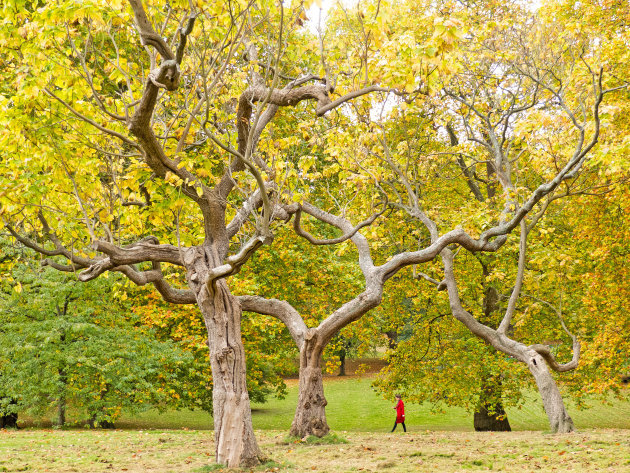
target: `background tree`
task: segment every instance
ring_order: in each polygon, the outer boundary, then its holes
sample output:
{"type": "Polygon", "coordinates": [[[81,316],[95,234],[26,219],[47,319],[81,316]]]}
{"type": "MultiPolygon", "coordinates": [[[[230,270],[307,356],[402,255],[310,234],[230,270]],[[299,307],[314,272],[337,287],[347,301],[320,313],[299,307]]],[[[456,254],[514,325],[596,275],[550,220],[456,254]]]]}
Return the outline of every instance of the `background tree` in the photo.
{"type": "MultiPolygon", "coordinates": [[[[573,350],[572,361],[564,365],[558,364],[547,345],[516,342],[515,338],[535,332],[520,328],[528,323],[514,315],[521,295],[526,267],[527,238],[553,201],[582,191],[583,183],[579,174],[600,133],[600,105],[604,95],[626,85],[613,76],[608,78],[610,89],[605,89],[602,70],[593,71],[587,61],[596,61],[596,53],[583,50],[576,39],[569,33],[560,33],[561,25],[525,17],[519,21],[527,30],[500,24],[487,35],[473,35],[458,63],[460,70],[444,84],[442,100],[450,104],[443,122],[444,138],[451,137],[450,145],[457,145],[457,133],[469,142],[454,149],[429,148],[414,131],[410,140],[400,138],[400,120],[391,120],[380,141],[382,160],[395,176],[382,186],[392,193],[394,205],[426,227],[419,239],[436,240],[440,226],[465,218],[465,228],[474,234],[486,235],[495,231],[486,229],[499,221],[497,228],[514,225],[520,219],[521,237],[517,271],[512,270],[514,285],[503,292],[503,317],[495,322],[488,319],[489,288],[494,293],[493,300],[500,302],[499,293],[487,283],[504,279],[508,273],[488,267],[488,256],[481,255],[484,270],[478,291],[474,291],[468,299],[462,279],[465,275],[462,255],[452,247],[442,251],[443,277],[420,272],[422,277],[448,293],[451,313],[476,335],[496,349],[526,364],[536,380],[553,431],[572,431],[573,425],[547,367],[566,372],[578,365],[580,346],[576,336],[569,332],[561,317],[559,325],[567,331],[573,350]],[[480,184],[496,187],[497,204],[479,205],[480,184]],[[433,196],[437,190],[450,192],[450,205],[459,209],[457,215],[448,214],[433,196]],[[457,128],[453,132],[449,117],[457,117],[457,128]],[[484,293],[482,307],[476,306],[480,293],[484,293]],[[466,186],[470,193],[461,193],[466,186]]],[[[427,113],[427,107],[414,111],[419,116],[427,113]]]]}
{"type": "MultiPolygon", "coordinates": [[[[193,407],[196,401],[191,386],[198,385],[201,373],[196,372],[192,355],[169,341],[157,342],[153,333],[140,325],[140,319],[134,315],[124,292],[104,298],[102,294],[111,294],[117,278],[104,279],[84,285],[79,284],[72,278],[48,268],[28,267],[33,259],[15,257],[10,274],[4,273],[0,303],[2,326],[0,333],[0,390],[11,402],[3,406],[4,415],[20,412],[37,416],[46,416],[54,408],[56,426],[66,425],[72,412],[73,422],[111,428],[122,412],[135,413],[152,408],[159,409],[193,407]]],[[[3,246],[4,255],[11,251],[8,244],[3,246]]]]}

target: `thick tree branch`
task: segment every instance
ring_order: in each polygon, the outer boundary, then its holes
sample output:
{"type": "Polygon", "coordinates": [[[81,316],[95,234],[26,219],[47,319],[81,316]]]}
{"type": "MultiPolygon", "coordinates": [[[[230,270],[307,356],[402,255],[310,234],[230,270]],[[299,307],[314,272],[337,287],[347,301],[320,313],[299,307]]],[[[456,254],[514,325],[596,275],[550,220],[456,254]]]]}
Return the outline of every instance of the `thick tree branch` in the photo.
{"type": "Polygon", "coordinates": [[[565,372],[573,370],[578,367],[581,349],[581,345],[576,336],[572,336],[573,340],[573,354],[572,359],[570,362],[563,364],[559,364],[551,352],[548,346],[540,344],[535,344],[528,347],[534,350],[543,357],[549,366],[549,367],[558,372],[565,372]]]}
{"type": "Polygon", "coordinates": [[[142,45],[154,47],[165,60],[174,60],[175,56],[170,49],[162,37],[156,33],[146,13],[141,0],[129,0],[129,4],[130,4],[134,13],[137,28],[140,34],[142,45]]]}
{"type": "Polygon", "coordinates": [[[357,249],[359,254],[359,265],[365,277],[372,274],[372,270],[374,266],[368,241],[347,219],[322,210],[306,202],[301,205],[302,211],[315,218],[323,222],[338,228],[346,235],[351,235],[350,238],[357,249]]]}
{"type": "Polygon", "coordinates": [[[214,293],[216,281],[237,274],[241,268],[260,246],[271,243],[271,237],[262,235],[259,235],[252,238],[242,246],[238,253],[226,258],[225,263],[212,269],[208,274],[208,277],[205,283],[209,290],[214,293]]]}
{"type": "Polygon", "coordinates": [[[110,260],[117,265],[134,264],[147,261],[166,262],[176,265],[183,266],[184,264],[181,258],[181,250],[186,248],[181,248],[166,244],[159,244],[157,237],[147,237],[131,245],[122,248],[105,241],[99,240],[93,243],[94,249],[109,256],[110,260]]]}
{"type": "Polygon", "coordinates": [[[275,299],[268,299],[258,296],[245,295],[237,297],[243,310],[272,316],[282,321],[288,329],[299,350],[301,350],[304,342],[304,338],[308,328],[297,310],[286,301],[275,299]]]}

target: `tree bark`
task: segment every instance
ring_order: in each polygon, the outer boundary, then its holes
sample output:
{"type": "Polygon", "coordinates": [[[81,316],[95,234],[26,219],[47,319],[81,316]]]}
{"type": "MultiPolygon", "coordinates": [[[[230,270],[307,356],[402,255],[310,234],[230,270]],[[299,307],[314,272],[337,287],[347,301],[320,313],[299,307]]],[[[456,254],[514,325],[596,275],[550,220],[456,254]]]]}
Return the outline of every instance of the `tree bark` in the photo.
{"type": "Polygon", "coordinates": [[[207,328],[209,349],[213,380],[213,415],[215,436],[216,462],[231,467],[249,467],[259,464],[262,456],[254,436],[249,397],[246,384],[246,371],[245,354],[241,336],[241,307],[238,301],[230,292],[224,279],[220,279],[208,285],[205,282],[211,269],[221,264],[217,247],[199,247],[189,250],[185,256],[189,285],[194,291],[207,328]]]}
{"type": "Polygon", "coordinates": [[[324,393],[322,369],[321,364],[323,347],[315,329],[310,329],[306,335],[300,354],[299,389],[299,397],[293,422],[289,434],[301,438],[312,435],[323,438],[330,430],[326,419],[325,407],[327,403],[324,393]]]}
{"type": "Polygon", "coordinates": [[[551,431],[554,433],[569,433],[575,430],[573,422],[566,409],[563,400],[556,383],[550,372],[546,363],[542,357],[533,350],[526,365],[534,377],[542,399],[545,411],[549,420],[551,431]]]}

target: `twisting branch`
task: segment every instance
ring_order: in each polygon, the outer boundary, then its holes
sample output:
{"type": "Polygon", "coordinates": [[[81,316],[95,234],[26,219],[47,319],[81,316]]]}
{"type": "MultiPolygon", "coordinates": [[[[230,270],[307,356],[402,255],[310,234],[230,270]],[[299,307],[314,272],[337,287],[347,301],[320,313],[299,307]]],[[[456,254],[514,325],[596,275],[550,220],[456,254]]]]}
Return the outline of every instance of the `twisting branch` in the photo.
{"type": "Polygon", "coordinates": [[[54,244],[56,250],[48,250],[34,241],[20,234],[10,225],[6,226],[13,237],[25,246],[32,249],[37,252],[46,256],[63,256],[72,263],[73,267],[81,268],[88,267],[92,260],[76,255],[65,247],[55,233],[51,229],[41,210],[38,213],[38,218],[42,226],[42,230],[45,238],[54,244]]]}
{"type": "Polygon", "coordinates": [[[134,15],[137,27],[141,37],[141,43],[145,46],[151,46],[156,49],[159,54],[166,60],[174,60],[175,56],[170,49],[162,37],[154,31],[154,29],[146,14],[141,0],[129,0],[129,4],[131,5],[134,15]]]}
{"type": "Polygon", "coordinates": [[[308,329],[302,318],[298,312],[292,305],[285,301],[276,299],[268,299],[258,296],[245,295],[247,296],[237,296],[243,310],[272,316],[283,322],[288,329],[299,350],[301,350],[304,341],[304,337],[308,329]]]}
{"type": "Polygon", "coordinates": [[[215,290],[215,285],[217,280],[237,274],[240,270],[243,264],[245,264],[258,248],[264,244],[267,245],[271,243],[271,236],[257,235],[244,244],[238,253],[227,258],[226,257],[225,263],[212,269],[208,274],[208,277],[205,283],[208,289],[213,294],[215,290]]]}
{"type": "Polygon", "coordinates": [[[117,267],[141,263],[146,261],[157,262],[166,262],[182,266],[181,254],[178,248],[171,245],[160,245],[156,237],[147,237],[132,245],[122,248],[120,248],[106,241],[98,240],[93,244],[94,249],[109,256],[99,260],[93,260],[89,267],[78,275],[79,281],[88,281],[94,279],[100,275],[107,271],[116,270],[117,267]]]}
{"type": "Polygon", "coordinates": [[[548,302],[528,294],[522,294],[526,297],[528,297],[546,305],[553,310],[558,318],[563,329],[567,335],[571,338],[573,354],[572,359],[570,362],[563,364],[559,364],[551,352],[548,346],[540,344],[535,344],[528,347],[534,350],[542,356],[552,369],[558,372],[567,372],[578,367],[581,349],[581,345],[577,336],[570,332],[567,327],[562,316],[561,310],[548,302]]]}
{"type": "Polygon", "coordinates": [[[144,157],[148,165],[160,178],[165,179],[169,171],[184,181],[181,185],[183,193],[198,204],[202,208],[207,208],[208,204],[204,198],[210,191],[197,176],[167,157],[163,147],[159,143],[151,126],[151,121],[157,100],[159,89],[164,88],[170,91],[177,90],[179,83],[180,63],[183,58],[183,46],[194,25],[195,16],[191,14],[185,29],[180,29],[180,44],[177,57],[172,53],[162,38],[156,35],[147,17],[142,4],[140,0],[129,0],[136,17],[136,22],[143,42],[154,47],[164,58],[160,66],[149,73],[143,94],[133,116],[128,123],[130,132],[137,138],[142,149],[144,157]]]}
{"type": "Polygon", "coordinates": [[[248,199],[244,201],[241,207],[237,212],[231,222],[227,225],[226,230],[228,237],[230,238],[237,234],[254,210],[262,204],[262,198],[260,189],[257,189],[248,199]]]}
{"type": "Polygon", "coordinates": [[[84,121],[99,130],[109,135],[119,139],[125,143],[137,149],[139,148],[138,144],[131,140],[125,136],[115,131],[101,125],[89,118],[79,112],[68,103],[59,97],[53,92],[48,88],[43,88],[44,92],[52,98],[56,100],[69,110],[71,113],[81,120],[84,121]]]}
{"type": "Polygon", "coordinates": [[[446,282],[443,280],[439,281],[424,273],[416,271],[416,265],[413,265],[413,278],[417,280],[422,279],[427,281],[436,286],[437,291],[441,291],[446,290],[446,282]]]}
{"type": "Polygon", "coordinates": [[[506,334],[513,317],[522,286],[525,272],[526,252],[528,232],[528,228],[525,219],[523,219],[520,224],[521,230],[519,250],[519,255],[517,275],[513,290],[508,302],[508,306],[505,314],[497,330],[501,334],[505,335],[506,334]]]}
{"type": "MultiPolygon", "coordinates": [[[[307,232],[301,227],[301,217],[303,206],[298,206],[298,210],[295,212],[294,227],[295,233],[304,238],[312,244],[315,245],[332,245],[340,243],[351,238],[360,230],[365,227],[370,225],[387,210],[387,199],[385,196],[383,203],[383,208],[379,211],[375,213],[367,219],[354,227],[343,235],[339,237],[331,239],[317,239],[307,232]]],[[[318,219],[317,213],[306,212],[318,219]]]]}

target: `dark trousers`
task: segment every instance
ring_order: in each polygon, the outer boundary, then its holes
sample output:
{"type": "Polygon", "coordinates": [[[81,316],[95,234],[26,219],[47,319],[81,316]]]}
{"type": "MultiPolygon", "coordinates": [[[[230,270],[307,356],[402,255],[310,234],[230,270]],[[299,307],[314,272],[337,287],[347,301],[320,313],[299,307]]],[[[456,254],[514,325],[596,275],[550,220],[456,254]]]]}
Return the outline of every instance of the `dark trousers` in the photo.
{"type": "MultiPolygon", "coordinates": [[[[396,428],[398,423],[396,422],[395,421],[393,428],[391,432],[394,432],[396,428]]],[[[404,422],[401,423],[404,430],[405,433],[406,431],[406,427],[404,422]]]]}

